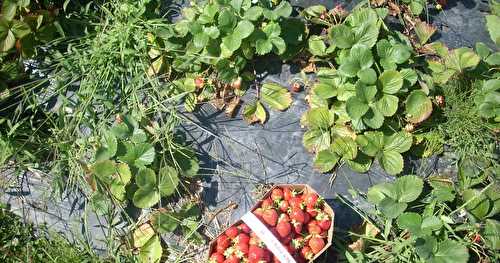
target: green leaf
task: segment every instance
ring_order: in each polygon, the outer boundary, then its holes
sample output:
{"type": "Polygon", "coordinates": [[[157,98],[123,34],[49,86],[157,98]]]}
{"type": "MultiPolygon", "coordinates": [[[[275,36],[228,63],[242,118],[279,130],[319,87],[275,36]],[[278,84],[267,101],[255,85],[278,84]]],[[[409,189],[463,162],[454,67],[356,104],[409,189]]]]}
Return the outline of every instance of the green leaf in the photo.
{"type": "Polygon", "coordinates": [[[320,82],[319,83],[315,83],[311,89],[313,93],[321,98],[326,99],[328,99],[337,96],[337,89],[335,89],[335,87],[328,83],[324,83],[320,82]]]}
{"type": "Polygon", "coordinates": [[[411,11],[412,14],[416,16],[419,16],[422,12],[424,8],[424,6],[419,1],[413,0],[412,2],[411,0],[409,7],[411,11]]]}
{"type": "Polygon", "coordinates": [[[395,151],[399,153],[403,153],[409,150],[413,142],[412,135],[409,133],[401,131],[401,132],[394,133],[393,135],[384,138],[384,150],[391,151],[395,151]]]}
{"type": "Polygon", "coordinates": [[[396,179],[395,184],[396,189],[397,193],[397,199],[399,202],[403,202],[407,203],[415,201],[420,195],[423,189],[423,181],[420,177],[413,175],[406,175],[396,179]]]}
{"type": "Polygon", "coordinates": [[[372,157],[376,156],[379,151],[383,149],[384,145],[384,136],[382,132],[378,132],[370,131],[371,132],[366,132],[362,135],[358,135],[356,138],[356,141],[360,147],[361,151],[368,155],[372,157]]]}
{"type": "Polygon", "coordinates": [[[142,143],[147,141],[147,136],[143,129],[135,128],[130,139],[132,142],[137,143],[142,143]]]}
{"type": "Polygon", "coordinates": [[[3,28],[2,22],[0,19],[0,52],[6,52],[10,50],[10,49],[14,47],[16,39],[12,31],[10,30],[9,30],[8,26],[4,27],[3,28]]]}
{"type": "Polygon", "coordinates": [[[255,101],[254,103],[246,104],[243,110],[243,117],[248,124],[253,124],[251,123],[259,122],[262,124],[266,123],[267,117],[267,112],[259,101],[255,101]]]}
{"type": "Polygon", "coordinates": [[[469,256],[468,249],[464,246],[457,242],[449,239],[446,239],[438,244],[437,252],[431,256],[428,262],[433,263],[464,263],[468,262],[469,256]]]}
{"type": "Polygon", "coordinates": [[[236,17],[233,12],[226,8],[225,8],[223,9],[222,9],[218,16],[218,26],[219,30],[223,32],[227,32],[231,31],[234,27],[236,23],[236,17]]]}
{"type": "Polygon", "coordinates": [[[415,248],[416,252],[422,259],[427,260],[428,260],[437,249],[437,242],[435,237],[431,236],[427,236],[420,238],[416,239],[415,244],[415,248]]]}
{"type": "Polygon", "coordinates": [[[169,196],[176,192],[175,191],[179,183],[179,180],[178,173],[174,168],[170,167],[166,166],[168,167],[162,167],[159,172],[159,181],[158,186],[161,196],[169,196]]]}
{"type": "Polygon", "coordinates": [[[326,55],[326,46],[324,42],[322,37],[318,36],[311,36],[308,41],[308,49],[311,54],[315,56],[322,56],[326,55]]]}
{"type": "Polygon", "coordinates": [[[325,173],[330,171],[333,169],[340,159],[340,157],[330,148],[328,148],[328,149],[320,151],[317,153],[313,163],[314,168],[321,172],[321,173],[325,173]]]}
{"type": "Polygon", "coordinates": [[[403,83],[403,79],[402,75],[398,71],[392,70],[387,70],[382,73],[379,77],[379,83],[381,87],[383,92],[389,94],[394,94],[398,92],[402,87],[403,83]]]}
{"type": "Polygon", "coordinates": [[[500,248],[500,223],[496,220],[490,219],[486,219],[485,224],[484,232],[483,233],[483,237],[485,240],[486,245],[491,249],[494,250],[499,250],[500,248]]]}
{"type": "Polygon", "coordinates": [[[485,62],[490,65],[496,65],[494,66],[500,65],[500,52],[496,52],[492,54],[485,59],[485,62]]]}
{"type": "Polygon", "coordinates": [[[133,246],[137,248],[143,247],[155,234],[154,230],[150,224],[146,223],[141,225],[136,229],[135,229],[132,235],[133,242],[133,246]]]}
{"type": "Polygon", "coordinates": [[[156,187],[156,176],[155,171],[149,168],[143,168],[138,171],[138,172],[135,179],[136,185],[140,188],[148,188],[150,189],[156,187]]]}
{"type": "Polygon", "coordinates": [[[265,9],[263,12],[264,17],[272,21],[278,20],[281,17],[286,18],[290,16],[292,12],[292,7],[288,1],[281,1],[279,5],[274,8],[276,9],[272,10],[265,9]]]}
{"type": "Polygon", "coordinates": [[[174,232],[177,228],[179,225],[180,221],[173,213],[160,211],[158,212],[157,212],[152,215],[151,222],[154,228],[157,232],[161,234],[174,232]]]}
{"type": "Polygon", "coordinates": [[[262,85],[260,92],[261,92],[261,99],[272,108],[276,110],[284,110],[290,106],[292,102],[291,93],[285,88],[277,84],[273,83],[266,83],[262,85]]]}
{"type": "Polygon", "coordinates": [[[413,212],[405,212],[398,217],[397,222],[398,225],[400,229],[405,229],[409,230],[412,234],[419,235],[420,233],[422,221],[422,217],[418,214],[413,212]]]}
{"type": "Polygon", "coordinates": [[[363,69],[357,72],[357,75],[360,80],[361,81],[366,84],[375,84],[375,83],[377,79],[377,75],[375,71],[371,68],[365,68],[367,69],[363,69]]]}
{"type": "Polygon", "coordinates": [[[357,145],[353,139],[349,137],[345,137],[343,136],[335,139],[331,147],[332,147],[335,152],[344,159],[347,160],[351,160],[355,158],[357,154],[357,145]]]}
{"type": "Polygon", "coordinates": [[[247,20],[254,21],[258,20],[262,15],[263,11],[262,7],[258,6],[252,6],[246,11],[243,18],[247,20]]]}
{"type": "Polygon", "coordinates": [[[452,69],[458,72],[462,72],[467,69],[475,68],[478,64],[481,58],[476,54],[469,48],[459,48],[452,50],[449,54],[445,59],[445,64],[447,68],[452,69]]]}
{"type": "Polygon", "coordinates": [[[397,96],[385,94],[377,101],[376,100],[375,106],[379,112],[380,111],[384,116],[391,116],[395,114],[398,108],[398,104],[399,100],[397,96]]]}
{"type": "Polygon", "coordinates": [[[215,39],[219,37],[220,33],[219,29],[215,26],[212,26],[204,28],[204,33],[212,39],[215,39]]]}
{"type": "Polygon", "coordinates": [[[304,147],[310,152],[318,152],[322,150],[328,149],[331,143],[331,137],[330,132],[331,131],[317,128],[312,128],[304,133],[303,140],[304,147]]]}
{"type": "Polygon", "coordinates": [[[274,38],[270,38],[270,40],[273,45],[276,49],[276,54],[281,55],[286,51],[286,44],[284,40],[280,37],[272,37],[274,38]]]}
{"type": "Polygon", "coordinates": [[[466,189],[463,193],[463,201],[466,202],[470,202],[466,206],[467,211],[479,219],[483,219],[487,216],[490,209],[490,200],[483,194],[479,195],[480,191],[475,189],[466,189]]]}
{"type": "Polygon", "coordinates": [[[11,29],[12,32],[17,39],[21,39],[22,38],[32,32],[30,28],[29,25],[22,21],[17,20],[13,20],[12,22],[11,29]]]}
{"type": "Polygon", "coordinates": [[[424,92],[420,90],[416,90],[411,92],[407,99],[405,103],[405,111],[407,115],[407,119],[412,123],[420,123],[430,117],[433,109],[432,102],[428,96],[424,92]]]}
{"type": "Polygon", "coordinates": [[[112,180],[113,176],[117,171],[116,172],[115,162],[108,160],[104,160],[106,161],[102,161],[96,162],[93,166],[92,164],[91,170],[96,176],[106,184],[110,184],[112,180]]]}
{"type": "Polygon", "coordinates": [[[155,235],[142,247],[141,248],[139,254],[140,262],[157,263],[159,263],[161,259],[163,252],[163,251],[160,240],[158,236],[159,235],[155,235]]]}
{"type": "Polygon", "coordinates": [[[367,112],[362,118],[363,122],[369,127],[374,129],[378,129],[383,125],[384,121],[384,117],[382,113],[375,107],[370,107],[370,108],[367,112]]]}
{"type": "Polygon", "coordinates": [[[150,164],[154,161],[155,153],[154,149],[152,145],[148,143],[143,143],[135,145],[128,143],[125,144],[126,150],[126,154],[122,156],[119,156],[119,159],[124,162],[137,167],[140,168],[150,164]]]}
{"type": "Polygon", "coordinates": [[[388,174],[392,175],[396,175],[402,172],[404,163],[401,154],[395,151],[384,150],[378,157],[378,162],[379,160],[380,165],[388,174]]]}
{"type": "Polygon", "coordinates": [[[343,24],[339,24],[332,27],[331,28],[329,32],[329,36],[332,43],[334,45],[339,48],[343,48],[346,49],[351,47],[356,43],[355,41],[355,37],[354,33],[351,28],[343,24]]]}
{"type": "Polygon", "coordinates": [[[486,18],[486,26],[489,32],[491,38],[496,44],[498,47],[500,44],[500,29],[498,26],[500,23],[500,17],[495,15],[487,15],[486,18]]]}
{"type": "Polygon", "coordinates": [[[433,231],[439,230],[442,226],[443,224],[441,220],[436,216],[428,216],[423,219],[421,226],[422,231],[427,234],[431,234],[432,230],[433,231]]]}
{"type": "Polygon", "coordinates": [[[348,166],[354,171],[360,173],[364,173],[368,171],[371,166],[372,162],[372,159],[368,156],[362,152],[358,152],[355,159],[351,160],[345,160],[348,166]]]}
{"type": "Polygon", "coordinates": [[[115,198],[119,201],[123,201],[125,200],[126,192],[125,185],[122,183],[121,183],[119,179],[115,179],[109,186],[110,192],[113,196],[115,198]]]}
{"type": "Polygon", "coordinates": [[[125,163],[118,163],[116,166],[117,171],[119,176],[119,180],[120,180],[122,184],[127,185],[130,181],[132,177],[132,175],[129,166],[125,163]]]}
{"type": "Polygon", "coordinates": [[[160,199],[160,195],[158,191],[153,188],[138,188],[134,194],[133,197],[133,202],[136,207],[141,208],[147,208],[151,207],[157,203],[158,203],[160,199]]]}
{"type": "Polygon", "coordinates": [[[415,28],[415,32],[419,40],[420,45],[424,45],[436,31],[436,28],[433,26],[425,22],[421,21],[420,21],[416,23],[415,28]]]}
{"type": "Polygon", "coordinates": [[[328,11],[325,6],[321,5],[315,5],[307,7],[302,11],[306,14],[312,17],[318,17],[322,14],[328,11]]]}
{"type": "Polygon", "coordinates": [[[391,219],[396,218],[407,209],[407,204],[398,202],[390,198],[384,198],[378,205],[378,206],[380,210],[386,217],[391,219]]]}
{"type": "Polygon", "coordinates": [[[359,63],[356,59],[352,58],[348,58],[344,61],[343,61],[338,70],[340,74],[341,74],[348,77],[355,77],[357,74],[361,69],[359,63]]]}
{"type": "Polygon", "coordinates": [[[186,177],[193,178],[197,176],[199,169],[200,168],[198,159],[192,149],[187,148],[183,148],[178,150],[173,154],[174,163],[176,167],[180,169],[180,173],[181,175],[186,177]]]}
{"type": "Polygon", "coordinates": [[[369,107],[367,103],[357,97],[352,96],[354,97],[349,98],[346,103],[346,110],[349,115],[350,118],[355,119],[359,119],[366,114],[369,109],[369,107]]]}
{"type": "Polygon", "coordinates": [[[96,160],[99,161],[109,159],[115,155],[117,151],[117,140],[113,133],[111,132],[106,131],[102,133],[101,143],[101,147],[99,147],[96,153],[96,160]]]}
{"type": "Polygon", "coordinates": [[[4,18],[9,21],[13,19],[15,17],[18,5],[17,6],[17,1],[13,0],[4,0],[2,4],[1,13],[3,17],[4,18]]]}
{"type": "Polygon", "coordinates": [[[380,183],[369,188],[367,194],[367,198],[370,203],[377,205],[384,199],[387,197],[392,199],[396,199],[397,195],[396,187],[395,187],[393,183],[380,183]]]}
{"type": "Polygon", "coordinates": [[[240,48],[242,41],[242,40],[239,36],[235,34],[230,34],[232,35],[228,35],[222,39],[221,49],[225,49],[224,48],[230,52],[224,57],[230,57],[232,54],[234,52],[240,48]]]}
{"type": "Polygon", "coordinates": [[[304,119],[303,124],[310,127],[315,128],[326,130],[328,130],[334,123],[334,114],[326,107],[316,107],[318,108],[313,108],[307,111],[304,115],[304,119]]]}
{"type": "Polygon", "coordinates": [[[259,55],[263,55],[267,54],[272,51],[273,45],[270,39],[258,39],[255,44],[257,54],[259,55]]]}
{"type": "Polygon", "coordinates": [[[475,45],[475,49],[477,54],[482,58],[480,59],[485,59],[490,55],[492,51],[487,45],[482,42],[477,42],[475,45]]]}
{"type": "Polygon", "coordinates": [[[248,37],[254,31],[254,27],[253,23],[247,20],[241,20],[237,25],[235,29],[234,30],[233,34],[236,34],[240,39],[244,39],[248,37]]]}

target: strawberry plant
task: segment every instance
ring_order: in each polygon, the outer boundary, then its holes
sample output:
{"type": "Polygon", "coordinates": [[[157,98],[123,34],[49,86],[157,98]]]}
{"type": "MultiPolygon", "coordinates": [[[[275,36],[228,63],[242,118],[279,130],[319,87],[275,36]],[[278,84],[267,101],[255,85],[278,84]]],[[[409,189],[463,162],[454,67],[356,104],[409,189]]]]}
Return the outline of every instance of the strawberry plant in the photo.
{"type": "Polygon", "coordinates": [[[475,262],[491,262],[499,260],[496,252],[499,248],[498,232],[500,228],[500,224],[495,218],[499,215],[498,184],[492,177],[488,181],[485,176],[473,183],[468,180],[479,175],[472,174],[470,169],[463,168],[457,184],[445,176],[431,176],[425,182],[419,177],[412,175],[402,176],[393,182],[379,184],[370,188],[367,194],[368,201],[374,204],[376,208],[372,215],[373,223],[372,227],[382,230],[359,236],[365,245],[350,251],[345,251],[345,256],[352,262],[406,260],[414,262],[469,262],[469,259],[475,262]]]}
{"type": "Polygon", "coordinates": [[[103,131],[101,139],[95,155],[95,162],[88,167],[90,174],[88,180],[94,192],[93,197],[100,202],[107,190],[113,198],[120,202],[131,201],[137,208],[149,208],[158,203],[162,197],[168,197],[174,194],[182,178],[192,178],[196,177],[199,167],[197,159],[190,147],[179,146],[166,153],[160,154],[156,148],[154,142],[132,117],[125,116],[122,122],[118,123],[108,130],[103,131]]]}
{"type": "Polygon", "coordinates": [[[416,59],[410,42],[404,35],[380,31],[386,27],[382,21],[383,12],[367,8],[358,8],[345,18],[344,22],[333,24],[328,30],[329,49],[334,51],[328,56],[335,56],[336,69],[320,68],[317,73],[317,82],[311,85],[308,101],[311,109],[304,114],[301,120],[302,125],[308,127],[303,139],[304,146],[316,155],[314,163],[315,167],[322,172],[329,172],[340,162],[348,164],[351,169],[360,172],[366,172],[370,167],[374,156],[389,174],[399,174],[403,168],[403,160],[401,154],[409,150],[413,141],[411,134],[401,131],[406,124],[417,125],[426,120],[432,113],[433,105],[429,95],[429,90],[424,80],[425,74],[412,66],[416,59]],[[385,132],[373,132],[381,129],[385,132]]]}

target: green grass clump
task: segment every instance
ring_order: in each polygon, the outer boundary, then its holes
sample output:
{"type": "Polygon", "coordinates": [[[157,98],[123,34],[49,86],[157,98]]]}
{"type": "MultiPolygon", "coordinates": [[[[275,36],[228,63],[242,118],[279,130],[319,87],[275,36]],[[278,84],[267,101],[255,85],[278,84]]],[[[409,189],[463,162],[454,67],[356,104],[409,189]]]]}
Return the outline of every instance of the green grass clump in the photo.
{"type": "Polygon", "coordinates": [[[53,233],[47,234],[44,227],[40,229],[35,229],[33,225],[22,222],[20,218],[6,209],[0,208],[0,262],[8,263],[19,262],[52,262],[56,263],[77,262],[87,263],[102,262],[98,257],[91,252],[86,250],[71,243],[58,234],[53,233]]]}
{"type": "Polygon", "coordinates": [[[434,132],[439,134],[460,158],[467,157],[483,157],[492,158],[493,150],[497,139],[495,133],[493,125],[479,116],[478,109],[474,102],[474,97],[482,84],[482,80],[471,80],[457,79],[442,86],[443,95],[445,99],[445,105],[442,111],[442,118],[434,128],[434,132]]]}

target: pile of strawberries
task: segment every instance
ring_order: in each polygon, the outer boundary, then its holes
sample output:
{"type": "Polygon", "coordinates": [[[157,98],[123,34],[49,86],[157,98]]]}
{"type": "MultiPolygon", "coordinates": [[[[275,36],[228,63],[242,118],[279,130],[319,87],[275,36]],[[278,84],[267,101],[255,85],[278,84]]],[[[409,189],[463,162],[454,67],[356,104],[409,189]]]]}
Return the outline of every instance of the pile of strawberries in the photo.
{"type": "MultiPolygon", "coordinates": [[[[253,212],[281,242],[298,263],[309,261],[325,247],[329,229],[332,223],[332,218],[324,209],[324,201],[314,193],[301,194],[287,187],[280,188],[276,187],[270,197],[263,200],[260,206],[253,212]]],[[[265,247],[263,242],[256,236],[246,224],[242,223],[229,228],[217,238],[215,251],[210,254],[209,263],[276,263],[280,261],[265,247]]]]}

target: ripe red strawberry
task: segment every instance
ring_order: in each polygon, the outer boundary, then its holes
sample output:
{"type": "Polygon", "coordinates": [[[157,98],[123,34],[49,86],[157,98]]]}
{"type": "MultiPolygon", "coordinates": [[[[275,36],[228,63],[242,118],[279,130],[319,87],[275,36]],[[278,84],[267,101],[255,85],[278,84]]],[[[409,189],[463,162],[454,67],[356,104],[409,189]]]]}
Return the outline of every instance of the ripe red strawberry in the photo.
{"type": "Polygon", "coordinates": [[[249,234],[251,231],[251,229],[244,223],[241,224],[237,227],[243,232],[247,234],[249,234]]]}
{"type": "Polygon", "coordinates": [[[294,197],[293,197],[289,200],[289,204],[292,209],[303,209],[303,201],[300,197],[296,196],[294,197]]]}
{"type": "Polygon", "coordinates": [[[313,253],[311,248],[307,246],[304,246],[301,250],[301,254],[306,260],[310,260],[314,257],[314,253],[313,253]]]}
{"type": "Polygon", "coordinates": [[[321,228],[318,224],[318,222],[314,220],[312,220],[307,226],[308,232],[309,234],[316,235],[320,235],[323,230],[321,228]]]}
{"type": "Polygon", "coordinates": [[[237,227],[233,226],[229,228],[225,231],[225,233],[229,238],[233,239],[237,237],[239,233],[239,231],[237,227]]]}
{"type": "Polygon", "coordinates": [[[306,211],[310,216],[315,217],[316,217],[318,213],[318,209],[313,207],[307,206],[306,209],[306,211]]]}
{"type": "Polygon", "coordinates": [[[221,253],[215,252],[216,253],[212,253],[211,257],[210,255],[209,263],[223,263],[225,259],[223,255],[221,253]]]}
{"type": "Polygon", "coordinates": [[[264,209],[272,208],[273,206],[273,202],[271,198],[267,198],[263,200],[261,206],[264,209]]]}
{"type": "Polygon", "coordinates": [[[304,224],[308,224],[306,223],[310,222],[311,218],[310,214],[306,212],[304,214],[304,224]]]}
{"type": "Polygon", "coordinates": [[[313,193],[310,193],[303,195],[303,199],[307,207],[317,207],[315,206],[319,205],[319,196],[317,194],[313,193]]]}
{"type": "Polygon", "coordinates": [[[289,202],[285,200],[281,200],[278,205],[281,212],[286,213],[287,213],[290,206],[289,207],[289,202]]]}
{"type": "MultiPolygon", "coordinates": [[[[276,227],[276,230],[280,238],[284,238],[290,235],[292,229],[291,224],[287,221],[282,221],[278,223],[276,227]]],[[[284,242],[282,243],[287,243],[285,242],[284,242]]]]}
{"type": "Polygon", "coordinates": [[[295,221],[297,222],[304,223],[305,219],[305,216],[303,211],[299,209],[295,208],[292,208],[292,210],[290,214],[290,218],[295,221]]]}
{"type": "Polygon", "coordinates": [[[246,258],[248,256],[249,250],[249,244],[247,243],[238,243],[236,246],[236,250],[235,254],[236,254],[238,258],[246,258]]]}
{"type": "Polygon", "coordinates": [[[203,87],[204,85],[204,79],[202,77],[199,77],[195,78],[195,87],[199,89],[203,87]]]}
{"type": "Polygon", "coordinates": [[[303,223],[297,222],[293,222],[293,226],[294,230],[295,233],[300,235],[302,232],[303,227],[303,223]]]}
{"type": "Polygon", "coordinates": [[[264,249],[263,252],[264,252],[263,254],[262,261],[265,262],[270,262],[272,258],[272,254],[268,249],[264,249]]]}
{"type": "Polygon", "coordinates": [[[319,237],[313,237],[308,241],[309,246],[314,254],[318,254],[325,246],[325,243],[323,239],[319,237]]]}
{"type": "Polygon", "coordinates": [[[222,234],[217,238],[217,242],[216,251],[220,253],[224,253],[225,250],[230,246],[231,242],[231,241],[227,235],[223,234],[222,234]]]}
{"type": "Polygon", "coordinates": [[[262,221],[263,221],[263,215],[264,209],[260,208],[258,208],[252,212],[254,213],[253,214],[262,221]]]}
{"type": "Polygon", "coordinates": [[[247,244],[249,243],[250,237],[248,234],[244,233],[241,233],[237,236],[236,241],[237,241],[236,243],[238,244],[242,243],[247,244]]]}
{"type": "Polygon", "coordinates": [[[300,83],[296,82],[294,82],[293,84],[292,82],[291,89],[294,92],[299,92],[301,91],[301,87],[300,83]]]}
{"type": "Polygon", "coordinates": [[[271,194],[271,199],[274,201],[278,201],[283,199],[283,192],[280,188],[277,188],[273,189],[273,190],[271,194]]]}
{"type": "Polygon", "coordinates": [[[258,246],[250,246],[249,248],[248,261],[251,262],[258,262],[263,259],[264,255],[264,249],[258,246]]]}
{"type": "Polygon", "coordinates": [[[284,187],[283,190],[283,192],[284,200],[288,201],[293,197],[295,196],[295,192],[288,187],[284,187]]]}
{"type": "Polygon", "coordinates": [[[329,215],[323,212],[320,212],[316,217],[317,222],[318,220],[318,224],[321,228],[321,229],[326,231],[329,230],[329,229],[331,225],[331,221],[329,215]]]}
{"type": "Polygon", "coordinates": [[[278,222],[284,221],[289,222],[290,222],[290,219],[288,215],[284,213],[280,215],[279,216],[278,222]]]}
{"type": "Polygon", "coordinates": [[[276,225],[278,218],[278,213],[273,209],[265,209],[262,216],[263,221],[270,226],[276,226],[276,225]]]}

